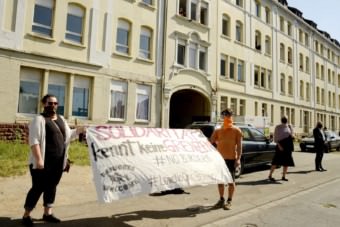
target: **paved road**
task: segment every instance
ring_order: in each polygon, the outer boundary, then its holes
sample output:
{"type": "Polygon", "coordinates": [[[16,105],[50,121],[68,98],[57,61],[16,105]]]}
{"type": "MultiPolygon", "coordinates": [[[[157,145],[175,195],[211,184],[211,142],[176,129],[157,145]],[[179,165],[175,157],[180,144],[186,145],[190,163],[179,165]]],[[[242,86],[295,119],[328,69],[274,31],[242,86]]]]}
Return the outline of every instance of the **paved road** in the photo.
{"type": "MultiPolygon", "coordinates": [[[[289,169],[288,182],[279,181],[275,183],[267,182],[268,169],[245,174],[239,179],[232,210],[228,211],[220,209],[212,211],[211,207],[218,199],[216,185],[186,189],[186,194],[158,196],[152,196],[146,195],[122,200],[109,204],[101,204],[96,201],[96,194],[92,178],[91,168],[74,166],[69,174],[64,175],[58,188],[55,214],[64,221],[57,226],[97,226],[103,227],[110,226],[126,227],[133,226],[157,227],[168,226],[215,226],[248,226],[245,224],[256,224],[252,226],[316,226],[339,226],[340,205],[338,192],[340,175],[340,153],[325,154],[324,164],[329,171],[320,173],[314,171],[314,154],[310,153],[294,152],[296,167],[289,169]],[[319,213],[323,214],[326,220],[311,219],[319,213]],[[287,225],[280,221],[288,219],[287,225]]],[[[20,226],[20,219],[24,208],[22,208],[26,193],[30,186],[30,178],[27,173],[25,176],[10,178],[0,178],[0,226],[20,226]]],[[[31,215],[40,223],[36,226],[56,226],[39,222],[42,214],[41,200],[38,206],[31,215]]],[[[280,178],[281,168],[274,172],[274,177],[280,178]]]]}

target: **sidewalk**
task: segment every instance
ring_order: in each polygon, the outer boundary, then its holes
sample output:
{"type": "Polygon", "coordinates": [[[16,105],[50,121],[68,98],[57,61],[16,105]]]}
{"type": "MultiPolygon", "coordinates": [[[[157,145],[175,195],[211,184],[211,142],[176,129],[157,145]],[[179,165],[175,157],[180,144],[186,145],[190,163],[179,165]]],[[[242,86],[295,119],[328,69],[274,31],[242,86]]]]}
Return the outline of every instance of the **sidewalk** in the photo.
{"type": "MultiPolygon", "coordinates": [[[[324,162],[329,171],[321,173],[314,171],[314,153],[294,152],[296,167],[289,169],[289,182],[270,183],[267,181],[268,169],[244,174],[237,181],[237,187],[232,210],[226,211],[222,209],[212,210],[211,207],[218,199],[217,186],[213,185],[184,189],[188,193],[180,194],[172,194],[160,196],[151,196],[147,195],[130,198],[107,204],[101,204],[96,201],[96,194],[90,167],[73,166],[70,172],[64,175],[59,185],[56,200],[56,205],[54,211],[56,216],[62,219],[62,223],[57,225],[44,223],[37,221],[37,226],[101,226],[120,226],[124,227],[133,226],[158,226],[219,226],[211,223],[249,211],[255,208],[289,196],[320,184],[339,178],[340,164],[340,153],[325,154],[324,162]]],[[[23,211],[23,205],[26,194],[30,186],[30,177],[27,173],[25,176],[9,178],[0,178],[0,226],[20,226],[20,222],[23,211]]],[[[41,199],[31,216],[36,219],[41,219],[43,209],[41,199]]],[[[279,178],[282,170],[278,169],[274,172],[274,177],[279,178]]]]}

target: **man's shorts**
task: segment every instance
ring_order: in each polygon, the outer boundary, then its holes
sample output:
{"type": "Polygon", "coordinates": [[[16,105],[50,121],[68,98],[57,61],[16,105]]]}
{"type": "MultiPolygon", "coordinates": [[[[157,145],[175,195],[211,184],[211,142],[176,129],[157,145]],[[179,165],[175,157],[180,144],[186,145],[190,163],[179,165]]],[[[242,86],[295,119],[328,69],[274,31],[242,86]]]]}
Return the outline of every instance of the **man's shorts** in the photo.
{"type": "Polygon", "coordinates": [[[231,160],[225,159],[225,162],[231,175],[234,182],[235,182],[235,171],[236,173],[235,162],[237,160],[231,160]]]}

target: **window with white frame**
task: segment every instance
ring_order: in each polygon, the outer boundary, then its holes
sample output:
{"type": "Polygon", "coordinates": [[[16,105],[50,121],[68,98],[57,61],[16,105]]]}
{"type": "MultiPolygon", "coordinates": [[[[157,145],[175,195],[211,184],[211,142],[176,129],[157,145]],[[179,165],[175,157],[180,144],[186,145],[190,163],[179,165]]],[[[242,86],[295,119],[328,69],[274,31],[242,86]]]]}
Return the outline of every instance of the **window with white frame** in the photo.
{"type": "Polygon", "coordinates": [[[116,51],[120,53],[122,53],[128,55],[130,52],[129,46],[130,40],[131,25],[128,21],[123,19],[119,19],[118,22],[117,34],[116,39],[116,51]]]}
{"type": "Polygon", "coordinates": [[[308,73],[310,73],[310,63],[309,58],[307,55],[305,58],[305,71],[308,73]]]}
{"type": "Polygon", "coordinates": [[[309,101],[310,101],[310,83],[307,82],[306,85],[306,100],[309,101]]]}
{"type": "Polygon", "coordinates": [[[266,36],[265,41],[265,52],[267,55],[271,55],[271,38],[268,36],[266,36]]]}
{"type": "Polygon", "coordinates": [[[140,57],[144,59],[151,59],[151,51],[152,35],[152,31],[150,28],[146,27],[143,26],[141,29],[140,39],[140,43],[139,56],[140,57]]]}
{"type": "Polygon", "coordinates": [[[148,5],[153,5],[153,0],[142,0],[142,2],[148,5]]]}
{"type": "Polygon", "coordinates": [[[258,31],[255,31],[255,49],[259,51],[261,51],[261,35],[260,31],[256,30],[258,31]]]}
{"type": "Polygon", "coordinates": [[[177,64],[185,66],[183,65],[185,65],[186,51],[186,44],[185,40],[178,39],[177,42],[177,64]]]}
{"type": "Polygon", "coordinates": [[[255,0],[255,14],[257,17],[261,17],[261,3],[257,0],[255,0]]]}
{"type": "Polygon", "coordinates": [[[241,42],[243,42],[243,24],[239,21],[237,21],[236,24],[236,41],[241,42]]]}
{"type": "Polygon", "coordinates": [[[304,68],[304,58],[302,53],[300,53],[299,56],[299,68],[302,72],[304,68]]]}
{"type": "Polygon", "coordinates": [[[48,36],[48,37],[52,37],[53,25],[54,9],[55,1],[53,0],[35,0],[34,13],[32,28],[33,32],[48,36]]]}
{"type": "Polygon", "coordinates": [[[280,61],[283,61],[284,63],[285,59],[285,47],[283,43],[280,43],[280,61]]]}
{"type": "Polygon", "coordinates": [[[289,76],[288,79],[288,93],[289,95],[293,95],[293,80],[292,76],[289,76]]]}
{"type": "Polygon", "coordinates": [[[234,80],[236,75],[235,76],[236,72],[235,68],[236,66],[236,59],[234,57],[230,57],[229,64],[229,78],[233,80],[234,80]]]}
{"type": "Polygon", "coordinates": [[[325,91],[322,87],[321,92],[321,105],[325,105],[325,91]]]}
{"type": "Polygon", "coordinates": [[[110,118],[114,119],[123,120],[124,120],[126,116],[127,106],[127,83],[122,81],[111,81],[110,94],[111,92],[110,101],[110,118]]]}
{"type": "Polygon", "coordinates": [[[292,25],[290,21],[287,21],[287,32],[289,36],[292,36],[292,25]]]}
{"type": "Polygon", "coordinates": [[[300,90],[299,88],[300,92],[300,99],[302,99],[303,101],[304,97],[304,92],[305,92],[304,88],[304,84],[303,80],[300,80],[300,90]]]}
{"type": "Polygon", "coordinates": [[[235,98],[231,98],[230,101],[230,109],[233,111],[234,115],[237,115],[237,108],[238,110],[237,105],[237,99],[235,98]]]}
{"type": "Polygon", "coordinates": [[[185,66],[196,70],[200,70],[207,71],[208,66],[207,55],[207,47],[206,47],[204,42],[202,42],[197,34],[192,34],[190,39],[189,40],[177,39],[177,64],[185,66]],[[188,56],[184,53],[188,50],[188,56]]]}
{"type": "Polygon", "coordinates": [[[137,85],[137,87],[136,91],[137,97],[136,102],[137,100],[136,107],[136,119],[139,120],[147,121],[149,120],[150,106],[151,88],[150,86],[144,85],[137,85]]]}
{"type": "Polygon", "coordinates": [[[265,7],[265,19],[267,24],[270,24],[271,22],[271,11],[269,7],[265,7]]]}
{"type": "Polygon", "coordinates": [[[262,115],[263,117],[267,117],[268,115],[268,107],[266,103],[262,103],[262,111],[261,109],[262,115]]]}
{"type": "Polygon", "coordinates": [[[226,96],[221,96],[220,101],[220,112],[221,112],[228,108],[228,97],[226,96]]]}
{"type": "Polygon", "coordinates": [[[208,25],[208,4],[204,2],[201,2],[200,11],[200,23],[204,25],[208,25]]]}
{"type": "Polygon", "coordinates": [[[229,37],[230,35],[230,17],[228,15],[224,14],[222,20],[222,34],[229,37]]]}
{"type": "Polygon", "coordinates": [[[266,74],[265,76],[266,70],[263,68],[261,68],[260,77],[260,87],[262,88],[266,88],[266,74]]]}
{"type": "Polygon", "coordinates": [[[83,117],[88,117],[89,115],[89,108],[90,88],[91,82],[90,78],[78,76],[77,75],[74,79],[73,95],[72,106],[72,116],[83,117]]]}
{"type": "Polygon", "coordinates": [[[83,43],[83,34],[84,22],[85,12],[84,8],[78,5],[74,4],[69,4],[68,6],[67,21],[65,38],[68,40],[78,43],[83,43]]]}
{"type": "Polygon", "coordinates": [[[280,31],[283,32],[285,31],[284,27],[285,23],[284,25],[285,22],[283,21],[285,21],[283,16],[280,16],[280,31]]]}
{"type": "Polygon", "coordinates": [[[320,89],[317,85],[316,90],[316,94],[317,100],[316,98],[317,104],[319,104],[321,103],[320,90],[320,89]]]}
{"type": "Polygon", "coordinates": [[[39,113],[38,112],[39,101],[42,77],[42,73],[40,70],[27,68],[21,68],[20,75],[19,99],[18,104],[18,113],[35,114],[39,113]]]}
{"type": "Polygon", "coordinates": [[[246,105],[246,100],[242,99],[240,99],[239,104],[239,115],[241,116],[245,116],[245,115],[246,109],[245,111],[246,105]]]}
{"type": "Polygon", "coordinates": [[[220,66],[220,75],[226,77],[227,75],[228,58],[229,57],[223,54],[221,55],[220,66]]]}
{"type": "Polygon", "coordinates": [[[236,0],[236,5],[240,7],[243,7],[243,0],[236,0]]]}
{"type": "Polygon", "coordinates": [[[65,115],[65,103],[67,95],[66,93],[67,89],[68,82],[67,77],[64,73],[54,71],[50,71],[48,79],[48,93],[51,94],[55,95],[57,97],[58,103],[57,113],[61,115],[65,115]]]}
{"type": "Polygon", "coordinates": [[[280,81],[280,90],[281,94],[285,94],[285,76],[282,72],[281,74],[280,81]]]}
{"type": "Polygon", "coordinates": [[[272,88],[272,75],[271,70],[267,70],[267,87],[270,91],[272,88]]]}
{"type": "Polygon", "coordinates": [[[207,60],[206,53],[207,51],[205,47],[200,47],[199,52],[199,69],[205,71],[206,71],[207,60]]]}
{"type": "Polygon", "coordinates": [[[260,75],[259,77],[260,70],[259,66],[255,66],[254,69],[254,85],[256,86],[260,86],[260,75]]]}
{"type": "Polygon", "coordinates": [[[245,81],[244,78],[244,61],[238,60],[237,67],[237,75],[238,75],[237,79],[239,82],[243,82],[245,81]]]}
{"type": "Polygon", "coordinates": [[[194,43],[190,43],[189,46],[189,67],[195,69],[197,68],[197,45],[194,43]]]}
{"type": "Polygon", "coordinates": [[[288,49],[287,58],[288,64],[290,64],[291,65],[293,61],[292,58],[293,54],[292,56],[292,48],[290,47],[286,48],[288,49]]]}
{"type": "Polygon", "coordinates": [[[197,19],[197,15],[198,9],[197,11],[198,4],[198,0],[191,0],[190,3],[190,19],[196,21],[197,19]]]}

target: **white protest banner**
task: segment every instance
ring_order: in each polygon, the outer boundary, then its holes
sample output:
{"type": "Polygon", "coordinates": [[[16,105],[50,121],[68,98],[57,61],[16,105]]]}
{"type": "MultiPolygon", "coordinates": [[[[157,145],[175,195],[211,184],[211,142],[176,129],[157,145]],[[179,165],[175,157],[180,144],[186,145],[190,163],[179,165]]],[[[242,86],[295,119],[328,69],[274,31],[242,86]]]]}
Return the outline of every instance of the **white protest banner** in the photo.
{"type": "Polygon", "coordinates": [[[86,134],[98,200],[102,202],[108,202],[142,194],[152,193],[177,188],[191,187],[191,186],[233,182],[231,176],[222,157],[218,152],[203,135],[200,130],[184,129],[148,128],[108,125],[100,125],[87,128],[86,134]]]}

